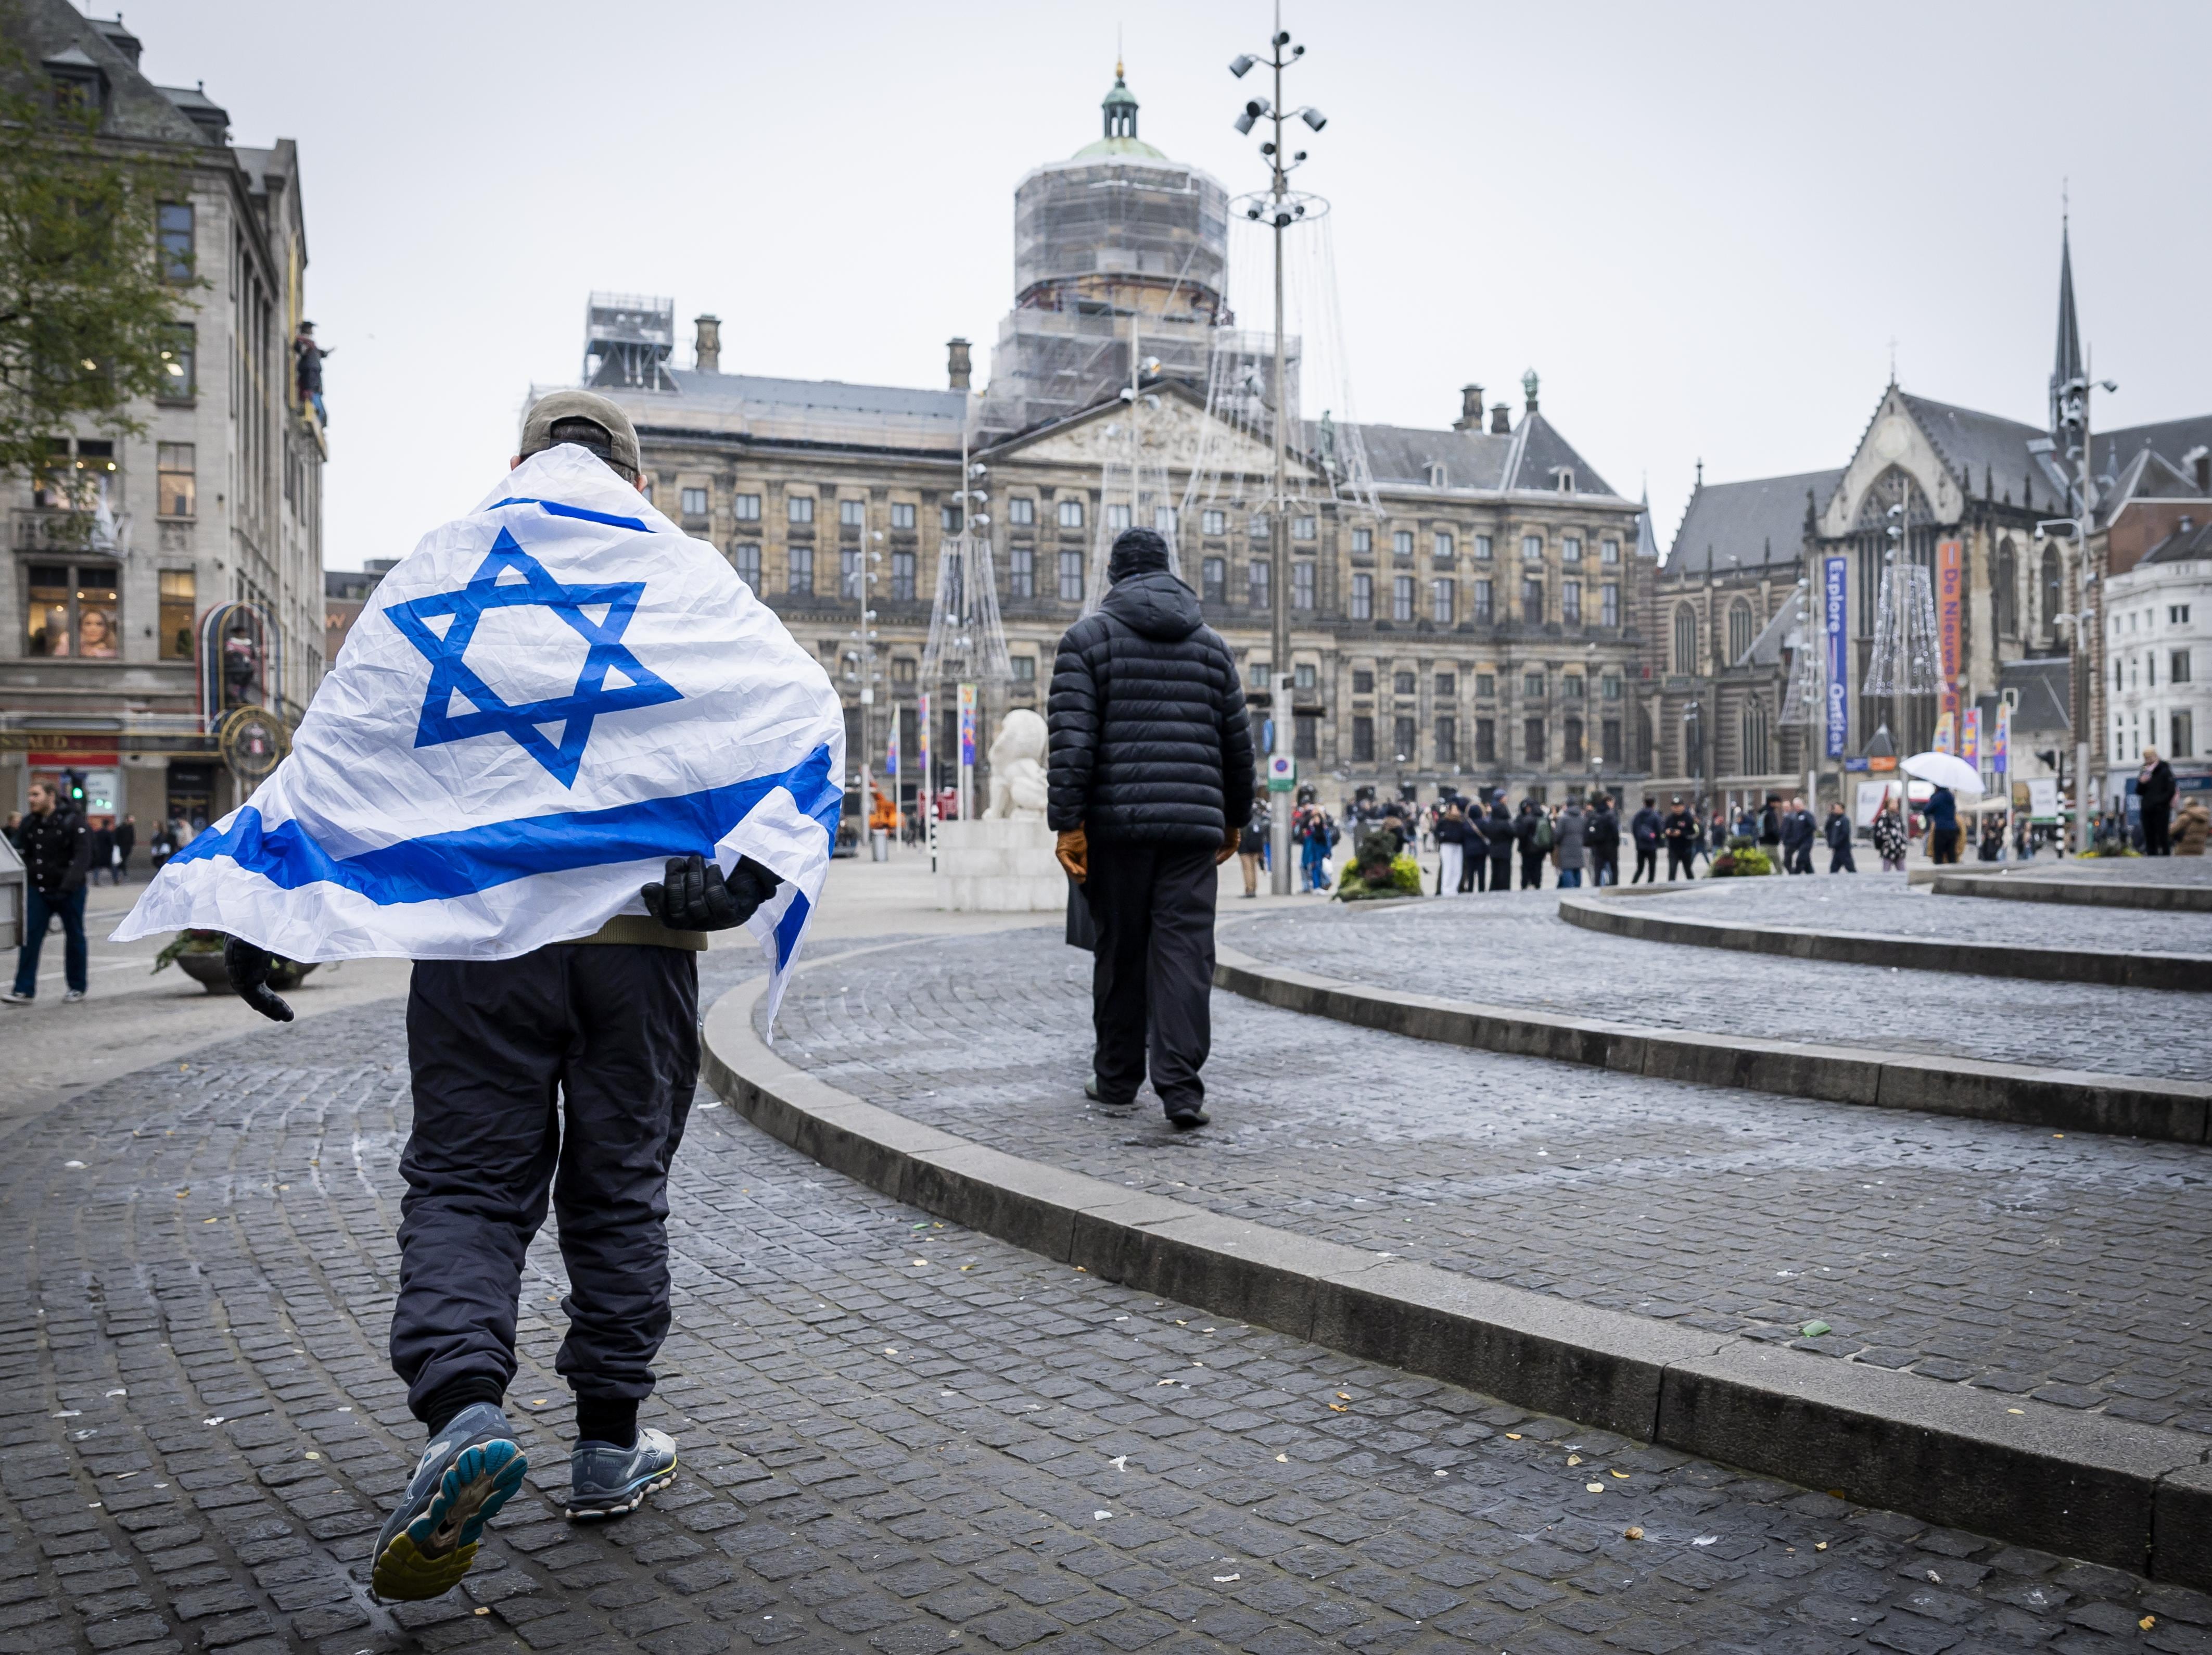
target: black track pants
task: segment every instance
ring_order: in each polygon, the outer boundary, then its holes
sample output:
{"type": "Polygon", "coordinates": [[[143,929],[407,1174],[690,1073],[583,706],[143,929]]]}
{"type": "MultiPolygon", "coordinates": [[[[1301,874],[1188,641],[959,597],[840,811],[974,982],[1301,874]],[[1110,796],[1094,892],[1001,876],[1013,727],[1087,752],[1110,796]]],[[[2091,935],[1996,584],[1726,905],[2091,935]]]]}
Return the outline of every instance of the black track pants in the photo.
{"type": "Polygon", "coordinates": [[[1091,842],[1085,891],[1097,930],[1094,970],[1094,1067],[1102,1098],[1119,1104],[1132,1100],[1148,1073],[1166,1111],[1203,1104],[1204,1087],[1200,1073],[1210,1049],[1210,997],[1215,962],[1214,927],[1218,875],[1212,850],[1119,840],[1091,842]]]}
{"type": "Polygon", "coordinates": [[[404,1154],[400,1277],[390,1355],[419,1418],[432,1394],[459,1378],[511,1379],[522,1263],[551,1200],[571,1289],[562,1307],[571,1324],[555,1366],[578,1394],[633,1401],[651,1394],[653,1360],[670,1325],[666,1175],[684,1129],[698,1070],[696,957],[689,951],[647,945],[553,945],[510,961],[419,961],[414,967],[407,1021],[416,1119],[404,1154]]]}

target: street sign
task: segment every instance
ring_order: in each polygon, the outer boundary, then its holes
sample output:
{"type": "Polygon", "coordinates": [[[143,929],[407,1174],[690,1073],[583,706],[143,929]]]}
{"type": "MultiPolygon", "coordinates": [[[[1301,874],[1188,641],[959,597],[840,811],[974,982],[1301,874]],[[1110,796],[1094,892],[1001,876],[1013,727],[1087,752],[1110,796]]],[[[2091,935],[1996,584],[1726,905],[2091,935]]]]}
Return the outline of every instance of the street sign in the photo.
{"type": "Polygon", "coordinates": [[[1295,761],[1288,755],[1274,754],[1270,756],[1267,762],[1268,791],[1272,793],[1289,793],[1294,788],[1296,779],[1295,761]]]}

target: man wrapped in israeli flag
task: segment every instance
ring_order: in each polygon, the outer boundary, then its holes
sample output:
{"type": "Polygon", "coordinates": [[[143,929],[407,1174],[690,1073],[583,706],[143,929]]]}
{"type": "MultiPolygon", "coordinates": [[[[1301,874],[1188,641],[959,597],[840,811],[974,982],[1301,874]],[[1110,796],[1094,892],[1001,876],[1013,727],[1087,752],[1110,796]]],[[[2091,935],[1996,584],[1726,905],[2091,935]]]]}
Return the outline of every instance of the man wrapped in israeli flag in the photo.
{"type": "Polygon", "coordinates": [[[247,1002],[280,1021],[293,1014],[267,985],[270,953],[303,961],[398,955],[416,961],[407,1014],[413,1101],[391,1354],[430,1442],[376,1546],[372,1585],[384,1598],[434,1597],[453,1586],[474,1559],[483,1524],[522,1482],[526,1459],[506,1415],[523,1257],[552,1200],[571,1287],[557,1368],[575,1392],[578,1434],[567,1509],[575,1520],[622,1516],[675,1478],[673,1440],[636,1422],[670,1320],[665,1182],[698,1074],[697,956],[711,930],[750,925],[780,989],[821,893],[842,806],[843,714],[824,672],[709,545],[687,538],[642,498],[638,442],[628,417],[604,397],[562,391],[532,406],[514,468],[474,512],[431,532],[383,581],[300,727],[292,752],[251,799],[168,862],[115,937],[198,926],[228,933],[226,965],[247,1002]]]}

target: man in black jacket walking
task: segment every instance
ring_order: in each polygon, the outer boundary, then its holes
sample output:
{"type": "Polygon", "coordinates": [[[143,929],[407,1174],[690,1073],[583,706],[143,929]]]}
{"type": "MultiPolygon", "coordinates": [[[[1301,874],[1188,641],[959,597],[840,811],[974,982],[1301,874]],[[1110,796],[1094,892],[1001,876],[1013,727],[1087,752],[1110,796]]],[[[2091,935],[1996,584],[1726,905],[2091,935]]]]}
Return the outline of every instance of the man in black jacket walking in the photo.
{"type": "Polygon", "coordinates": [[[1663,820],[1656,806],[1656,795],[1646,794],[1642,806],[1632,820],[1631,830],[1636,852],[1636,862],[1632,884],[1648,881],[1656,885],[1657,877],[1656,859],[1663,829],[1663,820]]]}
{"type": "Polygon", "coordinates": [[[1132,1103],[1148,1072],[1170,1123],[1185,1129],[1207,1123],[1200,1070],[1209,1050],[1217,867],[1235,853],[1252,803],[1255,753],[1239,675],[1225,643],[1202,622],[1197,595],[1170,571],[1167,544],[1152,530],[1129,529],[1115,541],[1107,570],[1110,587],[1098,610],[1070,627],[1060,643],[1048,704],[1050,745],[1048,823],[1059,835],[1059,860],[1082,887],[1097,929],[1094,971],[1094,1075],[1086,1092],[1108,1104],[1132,1103]]]}
{"type": "Polygon", "coordinates": [[[53,787],[40,782],[29,788],[29,812],[21,823],[16,834],[26,876],[25,923],[13,988],[3,998],[8,1004],[28,1004],[35,998],[40,954],[52,917],[59,916],[64,930],[65,1001],[83,1001],[88,988],[88,957],[83,921],[88,873],[91,857],[91,837],[82,815],[59,804],[53,787]]]}

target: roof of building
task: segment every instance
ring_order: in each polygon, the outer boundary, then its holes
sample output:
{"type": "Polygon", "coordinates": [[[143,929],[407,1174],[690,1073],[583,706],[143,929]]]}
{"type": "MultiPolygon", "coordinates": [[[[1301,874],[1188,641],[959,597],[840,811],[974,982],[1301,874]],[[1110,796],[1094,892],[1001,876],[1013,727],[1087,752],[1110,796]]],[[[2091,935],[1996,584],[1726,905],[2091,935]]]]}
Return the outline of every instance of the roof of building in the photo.
{"type": "Polygon", "coordinates": [[[1899,396],[1954,478],[1961,479],[1964,492],[2023,502],[2030,498],[2031,478],[2041,485],[2046,501],[2052,499],[2052,488],[2028,450],[2028,443],[2047,436],[2040,428],[1997,416],[1940,402],[1899,390],[1899,396]]]}
{"type": "Polygon", "coordinates": [[[1784,651],[1799,629],[1802,593],[1794,588],[1787,593],[1771,618],[1741,658],[1732,665],[1771,666],[1782,664],[1784,651]]]}
{"type": "MultiPolygon", "coordinates": [[[[1364,423],[1357,428],[1365,450],[1370,472],[1377,484],[1431,486],[1430,466],[1443,465],[1443,487],[1609,496],[1615,492],[1540,412],[1528,411],[1510,435],[1364,423]],[[1560,489],[1562,472],[1571,487],[1560,489]]],[[[1317,440],[1317,427],[1308,423],[1308,447],[1317,440]]]]}
{"type": "MultiPolygon", "coordinates": [[[[639,426],[713,430],[768,439],[848,446],[943,449],[957,453],[970,398],[965,392],[672,369],[665,370],[673,390],[603,386],[593,387],[623,408],[639,426]]],[[[532,400],[556,387],[532,386],[532,400]]]]}
{"type": "Polygon", "coordinates": [[[2182,526],[2144,554],[2136,567],[2154,563],[2185,562],[2212,557],[2212,518],[2200,523],[2184,518],[2182,526]]]}
{"type": "Polygon", "coordinates": [[[105,77],[108,95],[100,125],[104,133],[116,137],[141,138],[171,143],[198,144],[206,141],[203,132],[138,70],[131,53],[121,49],[110,33],[114,24],[102,25],[83,16],[68,0],[33,0],[15,9],[9,31],[23,43],[33,61],[87,62],[105,77]]]}
{"type": "Polygon", "coordinates": [[[2072,660],[2069,656],[2028,658],[2000,663],[1999,691],[2015,691],[2018,703],[2010,721],[2014,737],[2034,732],[2061,732],[2071,730],[2072,660]]]}
{"type": "Polygon", "coordinates": [[[2105,492],[2100,510],[2111,512],[2138,495],[2196,494],[2193,454],[2212,447],[2212,412],[2208,414],[2092,434],[2092,444],[2100,478],[2112,478],[2111,484],[2100,483],[2105,492]],[[2154,457],[2160,465],[2140,466],[2136,463],[2146,453],[2154,457]],[[2187,485],[2182,489],[2172,486],[2176,478],[2187,485]]]}
{"type": "Polygon", "coordinates": [[[1692,494],[1662,568],[1669,574],[1708,574],[1722,569],[1796,561],[1802,547],[1808,510],[1818,513],[1844,474],[1838,469],[1724,484],[1699,484],[1692,494]]]}

